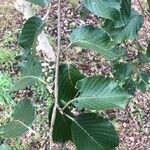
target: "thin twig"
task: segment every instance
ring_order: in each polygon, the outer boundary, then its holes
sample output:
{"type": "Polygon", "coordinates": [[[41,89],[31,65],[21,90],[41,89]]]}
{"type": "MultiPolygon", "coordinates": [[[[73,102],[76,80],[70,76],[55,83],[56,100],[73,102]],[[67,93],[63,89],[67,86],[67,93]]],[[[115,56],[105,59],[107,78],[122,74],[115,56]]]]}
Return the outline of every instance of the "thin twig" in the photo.
{"type": "Polygon", "coordinates": [[[72,43],[69,43],[65,49],[64,52],[68,50],[72,45],[72,43]]]}
{"type": "Polygon", "coordinates": [[[57,45],[56,60],[55,75],[55,88],[54,90],[55,102],[52,113],[51,121],[50,130],[50,150],[52,150],[53,138],[53,130],[55,122],[57,109],[58,101],[58,83],[59,67],[59,59],[61,47],[61,0],[58,0],[58,10],[57,14],[58,18],[58,36],[57,43],[58,41],[57,45]]]}
{"type": "Polygon", "coordinates": [[[137,0],[139,4],[143,14],[144,16],[145,12],[145,11],[140,1],[141,0],[137,0]]]}
{"type": "Polygon", "coordinates": [[[66,48],[62,51],[61,52],[64,58],[68,61],[69,60],[68,56],[67,51],[72,45],[72,43],[71,43],[67,45],[66,48]],[[65,53],[66,51],[66,55],[65,53]]]}
{"type": "Polygon", "coordinates": [[[49,16],[51,4],[49,3],[48,7],[47,5],[47,9],[46,13],[42,18],[42,20],[47,20],[45,19],[49,16]]]}
{"type": "Polygon", "coordinates": [[[62,111],[64,111],[69,105],[75,101],[75,99],[71,100],[62,108],[62,111]]]}
{"type": "Polygon", "coordinates": [[[65,105],[62,109],[63,112],[71,103],[72,103],[77,99],[75,99],[79,93],[78,91],[75,96],[74,99],[71,100],[67,103],[65,105]]]}
{"type": "Polygon", "coordinates": [[[74,121],[74,118],[65,113],[64,112],[59,105],[58,108],[59,112],[67,117],[71,120],[74,121]]]}

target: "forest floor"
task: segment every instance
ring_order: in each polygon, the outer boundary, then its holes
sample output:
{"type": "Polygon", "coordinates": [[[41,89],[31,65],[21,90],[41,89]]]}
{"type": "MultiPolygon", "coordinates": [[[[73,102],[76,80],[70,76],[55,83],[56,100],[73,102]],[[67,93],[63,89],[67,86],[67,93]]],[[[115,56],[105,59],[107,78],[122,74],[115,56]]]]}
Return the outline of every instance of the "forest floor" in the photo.
{"type": "MultiPolygon", "coordinates": [[[[117,129],[120,135],[121,140],[118,150],[150,150],[150,90],[149,90],[142,94],[140,91],[136,91],[134,97],[131,101],[128,106],[125,110],[114,110],[110,112],[107,112],[108,115],[113,122],[117,129]]],[[[50,105],[50,101],[52,97],[46,91],[45,87],[41,86],[39,87],[35,87],[31,89],[30,88],[25,91],[19,92],[11,96],[17,101],[24,97],[22,96],[31,97],[32,94],[32,98],[36,104],[37,108],[37,118],[34,123],[33,128],[36,131],[37,135],[32,135],[32,133],[28,133],[21,138],[7,141],[15,150],[46,150],[48,145],[48,125],[47,116],[48,112],[47,105],[50,105]]],[[[15,10],[13,6],[13,2],[9,0],[5,1],[0,0],[0,54],[7,50],[15,56],[19,53],[19,49],[17,41],[18,34],[21,27],[24,21],[21,14],[15,10]]],[[[89,53],[80,49],[73,49],[68,52],[68,56],[72,62],[76,64],[81,69],[84,74],[91,75],[98,74],[108,76],[111,74],[111,67],[110,63],[103,58],[94,54],[96,53],[89,53]]],[[[67,44],[68,46],[69,36],[73,28],[83,25],[87,24],[100,24],[94,16],[93,16],[83,20],[80,19],[79,14],[79,9],[78,4],[73,5],[69,4],[67,0],[63,0],[62,7],[62,16],[61,20],[62,26],[62,42],[63,46],[62,50],[67,44]]],[[[147,46],[147,42],[150,38],[150,14],[146,11],[145,4],[143,6],[145,10],[143,13],[137,0],[134,0],[134,4],[133,7],[141,13],[145,17],[145,21],[143,26],[139,34],[138,41],[145,47],[147,46]]],[[[47,22],[48,26],[46,29],[47,33],[50,34],[51,40],[53,45],[55,46],[57,35],[57,20],[56,22],[57,14],[57,4],[54,2],[52,5],[50,15],[47,22]]],[[[16,62],[14,58],[5,63],[0,64],[0,74],[9,74],[12,80],[16,79],[18,75],[18,67],[16,62]]],[[[7,121],[8,116],[10,115],[11,107],[4,105],[0,106],[0,125],[7,121]]],[[[47,74],[49,74],[52,67],[49,67],[49,60],[46,58],[44,58],[43,63],[45,76],[49,81],[47,74]]],[[[132,43],[130,43],[127,48],[128,48],[128,54],[130,59],[134,59],[137,54],[137,50],[134,48],[132,48],[132,43]]],[[[75,149],[72,143],[66,143],[63,149],[66,150],[75,150],[75,149]]],[[[39,8],[35,8],[35,10],[40,10],[39,15],[44,15],[45,11],[39,8]]],[[[54,150],[58,149],[63,145],[56,144],[54,146],[54,150]]],[[[150,72],[150,64],[148,64],[146,69],[150,72]]],[[[0,143],[4,140],[0,139],[0,143]]],[[[61,56],[62,61],[64,56],[61,56]]]]}

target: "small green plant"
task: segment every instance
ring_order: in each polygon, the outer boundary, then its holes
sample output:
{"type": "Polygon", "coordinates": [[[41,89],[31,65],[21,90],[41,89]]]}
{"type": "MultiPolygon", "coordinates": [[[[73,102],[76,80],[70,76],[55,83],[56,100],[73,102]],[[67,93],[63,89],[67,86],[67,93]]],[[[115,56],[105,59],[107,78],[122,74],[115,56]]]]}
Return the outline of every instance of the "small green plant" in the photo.
{"type": "Polygon", "coordinates": [[[14,104],[13,98],[13,94],[9,92],[11,85],[12,87],[12,80],[8,75],[4,74],[0,74],[0,104],[2,104],[6,103],[11,105],[14,104]]]}
{"type": "Polygon", "coordinates": [[[2,42],[1,41],[0,46],[7,47],[8,47],[17,42],[16,37],[15,37],[13,32],[6,32],[2,38],[1,40],[2,42]]]}
{"type": "Polygon", "coordinates": [[[10,62],[14,62],[15,58],[15,55],[13,51],[12,53],[12,51],[8,49],[0,48],[0,65],[9,63],[10,62]]]}
{"type": "Polygon", "coordinates": [[[52,102],[52,94],[48,91],[47,87],[43,84],[39,83],[37,85],[32,87],[32,89],[31,93],[34,93],[32,94],[34,98],[38,101],[46,101],[46,104],[49,106],[51,106],[52,102]]]}
{"type": "Polygon", "coordinates": [[[5,35],[1,38],[0,49],[0,65],[9,63],[13,63],[15,59],[15,51],[11,50],[11,48],[10,48],[12,44],[16,43],[16,38],[10,34],[13,34],[11,33],[5,33],[5,35]]]}
{"type": "MultiPolygon", "coordinates": [[[[139,51],[136,63],[127,59],[127,52],[126,45],[128,41],[132,41],[136,39],[139,31],[143,24],[144,18],[136,11],[131,8],[131,0],[116,0],[112,1],[100,0],[80,0],[82,7],[84,7],[91,13],[98,17],[96,18],[102,20],[102,26],[85,25],[74,29],[70,37],[70,42],[64,52],[65,53],[70,46],[77,46],[97,53],[104,57],[111,62],[113,70],[113,78],[106,77],[97,75],[93,76],[88,76],[82,73],[75,64],[69,63],[67,58],[62,64],[59,60],[61,49],[61,29],[61,0],[58,0],[58,43],[56,55],[55,75],[54,80],[54,101],[49,109],[50,143],[50,150],[52,150],[52,145],[53,141],[63,143],[70,140],[76,145],[77,150],[114,150],[119,144],[119,137],[117,132],[111,121],[98,113],[99,112],[109,109],[121,109],[125,108],[137,88],[144,92],[149,88],[149,75],[142,70],[144,64],[150,62],[150,46],[142,52],[139,51]]],[[[45,26],[45,22],[38,16],[33,16],[26,21],[19,37],[19,44],[23,51],[22,63],[20,66],[21,79],[15,82],[11,89],[13,92],[23,89],[28,86],[34,85],[38,82],[47,86],[50,84],[41,78],[42,74],[42,66],[36,54],[37,38],[45,26]]],[[[34,132],[31,127],[32,124],[35,117],[35,110],[30,100],[26,99],[19,102],[14,109],[13,118],[9,123],[0,128],[0,136],[7,138],[13,138],[21,135],[28,130],[34,132]]],[[[49,1],[41,0],[27,0],[31,2],[42,6],[49,5],[49,1]]]]}

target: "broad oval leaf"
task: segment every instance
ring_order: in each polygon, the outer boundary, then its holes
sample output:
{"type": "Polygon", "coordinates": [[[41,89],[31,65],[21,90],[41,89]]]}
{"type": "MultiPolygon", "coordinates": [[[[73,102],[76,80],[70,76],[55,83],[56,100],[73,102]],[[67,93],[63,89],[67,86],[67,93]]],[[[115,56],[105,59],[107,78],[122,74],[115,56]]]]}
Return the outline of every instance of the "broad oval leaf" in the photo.
{"type": "Polygon", "coordinates": [[[78,89],[80,94],[79,97],[75,98],[73,104],[80,109],[85,108],[92,110],[100,110],[114,108],[125,108],[127,101],[125,100],[131,97],[114,81],[110,79],[105,78],[100,76],[95,76],[91,77],[85,78],[77,82],[76,88],[78,89]]]}
{"type": "Polygon", "coordinates": [[[110,38],[108,34],[101,29],[99,28],[94,28],[93,26],[89,25],[90,26],[85,26],[77,28],[72,32],[71,37],[71,41],[74,45],[79,46],[86,49],[92,50],[100,54],[108,59],[114,59],[118,57],[119,57],[119,55],[114,49],[115,45],[112,43],[110,38]]]}
{"type": "Polygon", "coordinates": [[[24,25],[20,35],[19,38],[19,45],[23,48],[26,53],[29,52],[30,52],[31,48],[32,48],[36,46],[37,38],[39,34],[42,30],[44,25],[43,21],[38,17],[36,16],[32,16],[34,17],[29,18],[24,25]]]}
{"type": "Polygon", "coordinates": [[[117,20],[119,18],[120,14],[120,10],[121,0],[81,0],[82,4],[90,11],[94,14],[100,17],[113,20],[117,20]]]}
{"type": "MultiPolygon", "coordinates": [[[[57,142],[63,143],[67,141],[72,140],[71,127],[72,121],[66,117],[66,116],[62,114],[57,110],[55,124],[54,123],[53,139],[56,143],[57,142]]],[[[49,111],[49,125],[50,125],[53,108],[53,105],[52,105],[49,111]]],[[[64,111],[64,113],[69,114],[67,115],[73,116],[73,115],[69,109],[67,107],[64,111]]]]}
{"type": "Polygon", "coordinates": [[[150,77],[149,74],[142,71],[143,72],[140,72],[139,76],[138,74],[137,84],[137,88],[141,90],[143,92],[145,92],[150,86],[150,80],[149,82],[150,77]]]}
{"type": "Polygon", "coordinates": [[[35,119],[35,108],[32,104],[30,100],[22,100],[15,106],[13,116],[12,114],[13,119],[8,123],[7,124],[0,127],[0,136],[4,137],[5,138],[14,138],[20,136],[24,133],[29,130],[32,124],[34,119],[35,119]]]}
{"type": "Polygon", "coordinates": [[[47,6],[48,4],[51,0],[26,0],[37,5],[43,6],[47,6]]]}
{"type": "Polygon", "coordinates": [[[61,100],[68,101],[74,98],[77,93],[77,89],[75,87],[77,81],[83,79],[84,77],[84,75],[79,72],[79,71],[74,64],[61,64],[59,67],[59,99],[61,100]]]}
{"type": "Polygon", "coordinates": [[[132,12],[128,22],[124,27],[119,28],[115,28],[115,27],[114,23],[109,21],[108,23],[107,21],[104,27],[107,32],[111,35],[113,40],[117,43],[122,43],[128,40],[132,40],[136,38],[138,34],[138,32],[142,26],[143,24],[144,19],[143,16],[139,15],[137,11],[132,10],[132,12]]]}
{"type": "Polygon", "coordinates": [[[119,139],[118,135],[113,126],[108,120],[98,116],[97,114],[91,113],[83,113],[85,114],[81,114],[76,117],[75,120],[72,125],[72,133],[73,141],[75,144],[77,148],[77,150],[112,150],[116,148],[114,147],[117,147],[119,143],[119,139]]]}

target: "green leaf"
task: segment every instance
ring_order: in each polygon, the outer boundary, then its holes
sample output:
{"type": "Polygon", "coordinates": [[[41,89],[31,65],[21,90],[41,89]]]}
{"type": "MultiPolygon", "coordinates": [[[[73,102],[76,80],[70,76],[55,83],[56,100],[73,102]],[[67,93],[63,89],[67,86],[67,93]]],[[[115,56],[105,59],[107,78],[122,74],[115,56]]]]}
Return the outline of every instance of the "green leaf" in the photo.
{"type": "Polygon", "coordinates": [[[125,92],[126,90],[129,94],[134,95],[136,88],[136,82],[135,81],[131,79],[127,79],[123,85],[123,87],[125,90],[125,92]]]}
{"type": "Polygon", "coordinates": [[[93,28],[95,27],[88,25],[90,26],[84,26],[76,29],[72,32],[71,37],[71,41],[74,45],[79,46],[86,49],[92,50],[102,55],[108,59],[114,59],[118,57],[119,57],[119,55],[114,49],[115,46],[114,45],[111,41],[111,40],[108,34],[101,29],[99,28],[93,28]]]}
{"type": "Polygon", "coordinates": [[[84,75],[80,73],[78,69],[77,69],[75,65],[71,64],[61,64],[59,67],[59,99],[61,100],[68,101],[74,98],[77,93],[77,89],[75,89],[75,86],[77,81],[82,79],[83,77],[84,79],[84,75]]]}
{"type": "Polygon", "coordinates": [[[84,19],[89,16],[90,12],[87,8],[83,7],[80,12],[80,15],[81,19],[84,19]]]}
{"type": "Polygon", "coordinates": [[[123,81],[127,79],[127,77],[128,79],[131,74],[132,74],[133,70],[133,65],[130,63],[126,64],[122,63],[118,63],[114,65],[113,68],[114,75],[118,80],[123,81]]]}
{"type": "Polygon", "coordinates": [[[140,53],[139,54],[138,56],[140,63],[144,64],[149,63],[150,63],[150,57],[148,57],[148,55],[140,53]]]}
{"type": "Polygon", "coordinates": [[[30,52],[31,48],[35,47],[36,46],[37,38],[39,34],[42,30],[44,25],[43,21],[38,17],[36,16],[32,16],[34,17],[29,18],[24,25],[24,26],[21,33],[19,37],[19,45],[23,48],[26,53],[29,52],[30,52]]]}
{"type": "Polygon", "coordinates": [[[85,114],[81,114],[76,117],[75,120],[72,125],[72,131],[73,141],[75,144],[77,148],[77,150],[112,150],[116,148],[114,147],[117,147],[119,143],[119,139],[118,135],[113,126],[108,120],[98,116],[97,114],[91,113],[83,113],[85,114]]]}
{"type": "Polygon", "coordinates": [[[128,23],[131,13],[131,0],[122,0],[121,4],[121,8],[120,19],[115,21],[114,20],[115,28],[119,28],[124,26],[128,23]]]}
{"type": "Polygon", "coordinates": [[[143,92],[145,92],[149,87],[149,82],[150,84],[149,79],[149,74],[145,73],[146,72],[141,72],[138,77],[137,84],[137,88],[141,90],[143,92]]]}
{"type": "MultiPolygon", "coordinates": [[[[53,139],[56,142],[60,142],[60,143],[64,142],[63,143],[67,141],[72,140],[71,129],[71,127],[72,121],[66,117],[66,116],[62,114],[57,110],[55,124],[54,123],[53,139]]],[[[49,111],[49,126],[50,124],[52,114],[53,106],[53,105],[52,105],[49,111]]],[[[73,115],[69,109],[67,107],[64,111],[64,113],[69,114],[67,115],[73,116],[73,115]]]]}
{"type": "Polygon", "coordinates": [[[28,86],[31,86],[38,82],[38,78],[33,76],[26,76],[22,78],[14,83],[15,84],[11,87],[10,91],[13,92],[18,91],[24,89],[28,86]]]}
{"type": "Polygon", "coordinates": [[[1,144],[3,145],[0,145],[0,150],[11,150],[9,146],[10,145],[5,144],[1,144]]]}
{"type": "Polygon", "coordinates": [[[92,110],[100,110],[114,108],[125,108],[127,102],[126,99],[128,99],[130,96],[124,92],[124,91],[117,83],[110,79],[104,78],[100,76],[95,76],[91,77],[85,78],[77,82],[76,88],[78,89],[80,93],[79,97],[75,98],[73,104],[80,109],[85,108],[92,110]]]}
{"type": "Polygon", "coordinates": [[[80,0],[85,7],[94,14],[100,17],[113,20],[117,20],[119,18],[120,14],[120,10],[121,0],[80,0]]]}
{"type": "Polygon", "coordinates": [[[140,72],[135,80],[130,79],[126,80],[124,84],[123,83],[123,87],[128,93],[133,95],[136,89],[138,89],[142,91],[143,92],[145,92],[150,86],[149,78],[149,74],[145,72],[141,71],[143,72],[140,72]]]}
{"type": "Polygon", "coordinates": [[[139,15],[138,12],[134,11],[132,11],[130,18],[127,24],[123,27],[115,29],[114,23],[109,21],[108,23],[107,21],[104,27],[104,29],[108,32],[109,32],[112,37],[113,40],[117,43],[122,43],[128,40],[132,40],[136,38],[138,34],[138,32],[142,26],[143,24],[144,19],[143,16],[139,15]]]}
{"type": "Polygon", "coordinates": [[[40,62],[36,60],[32,59],[29,59],[28,61],[20,65],[20,70],[22,77],[19,81],[18,79],[11,88],[10,90],[11,92],[16,91],[17,91],[21,90],[27,87],[28,86],[30,86],[35,84],[39,81],[37,80],[40,80],[40,76],[42,75],[42,67],[40,62]]]}
{"type": "Polygon", "coordinates": [[[19,70],[20,70],[22,76],[33,76],[40,77],[42,74],[42,68],[41,63],[37,60],[31,59],[30,58],[27,62],[23,63],[19,66],[19,70]]]}
{"type": "Polygon", "coordinates": [[[51,0],[26,0],[37,5],[43,6],[47,6],[48,4],[51,0]]]}
{"type": "Polygon", "coordinates": [[[20,136],[26,132],[30,128],[32,124],[34,119],[35,119],[35,109],[30,100],[23,100],[21,101],[15,106],[13,116],[12,114],[13,119],[8,123],[7,124],[0,127],[0,136],[4,137],[5,138],[14,138],[20,136]]]}
{"type": "Polygon", "coordinates": [[[150,44],[149,42],[147,49],[147,56],[150,57],[150,44]]]}

